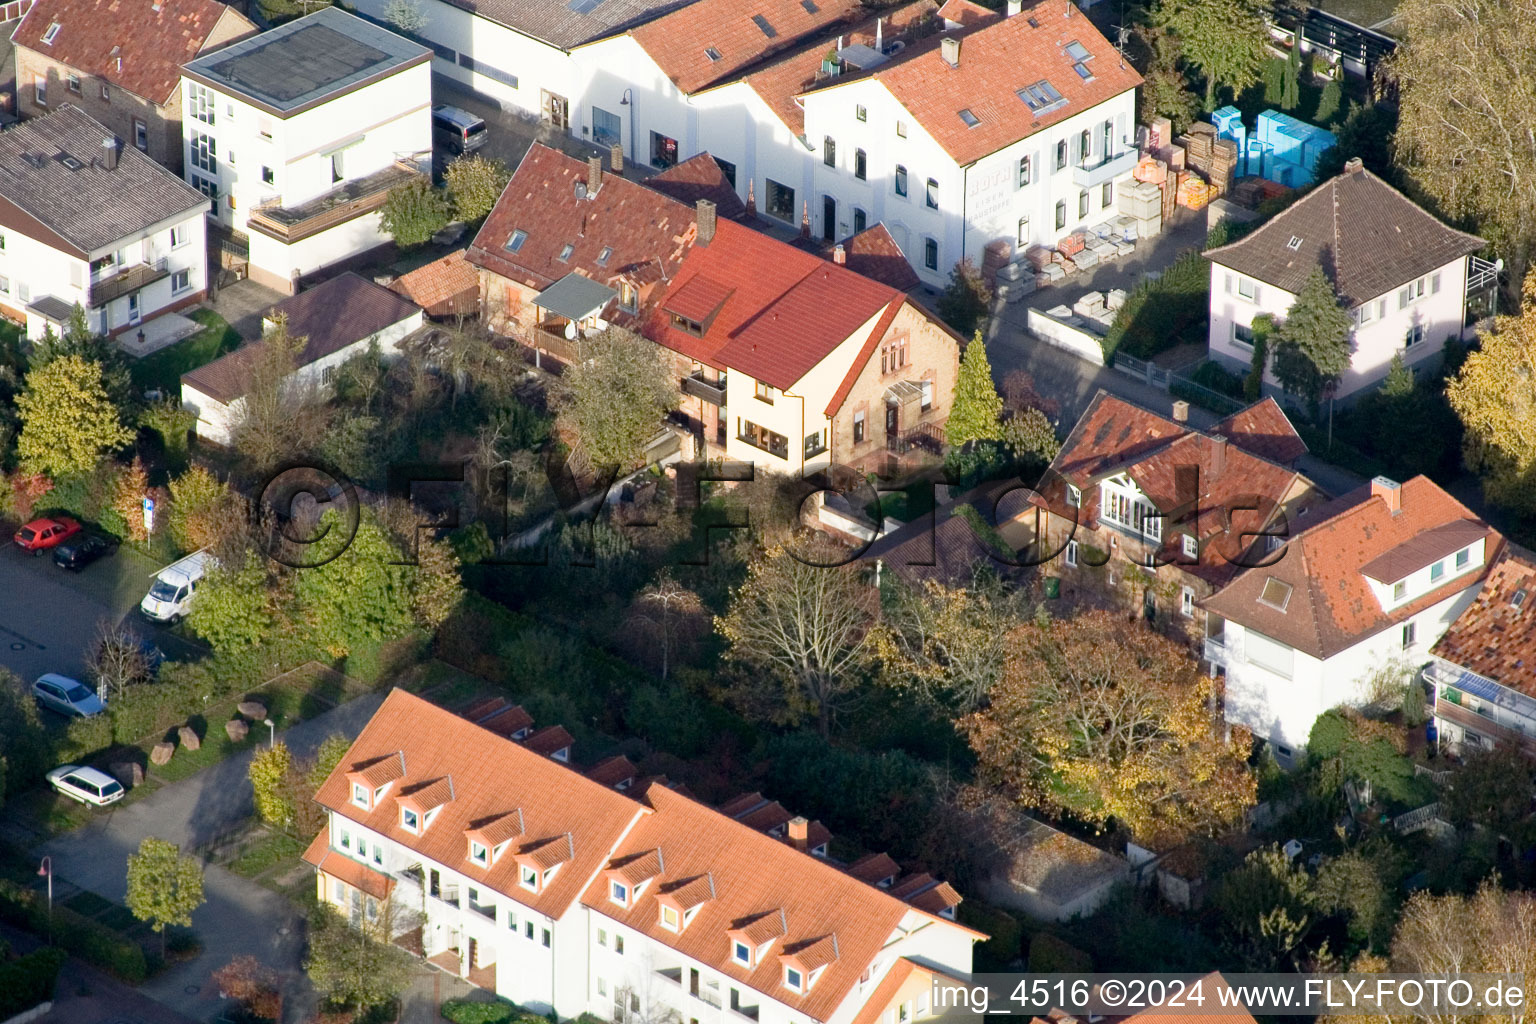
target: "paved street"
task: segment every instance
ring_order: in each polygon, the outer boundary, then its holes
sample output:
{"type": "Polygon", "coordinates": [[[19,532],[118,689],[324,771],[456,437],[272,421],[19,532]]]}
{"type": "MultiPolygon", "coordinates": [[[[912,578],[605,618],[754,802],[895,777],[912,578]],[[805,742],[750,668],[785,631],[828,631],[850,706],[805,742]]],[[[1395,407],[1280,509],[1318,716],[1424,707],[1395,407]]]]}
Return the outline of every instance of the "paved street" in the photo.
{"type": "MultiPolygon", "coordinates": [[[[125,898],[125,860],[146,836],[156,836],[190,849],[212,841],[252,813],[251,789],[246,778],[249,751],[124,807],[96,816],[89,825],[42,845],[34,852],[51,856],[58,877],[119,903],[125,898]]],[[[205,947],[199,957],[171,968],[142,986],[143,993],[187,1016],[204,1022],[220,1006],[209,979],[211,972],[237,956],[251,954],[284,973],[293,1021],[302,1020],[301,1011],[313,1001],[301,969],[302,928],[294,906],[278,893],[212,865],[204,878],[207,903],[193,915],[193,925],[205,947]]],[[[337,731],[354,738],[383,699],[370,694],[278,734],[299,756],[309,756],[326,736],[337,731]]]]}
{"type": "Polygon", "coordinates": [[[193,654],[197,648],[141,619],[136,610],[160,564],[126,547],[75,574],[58,568],[47,554],[33,557],[7,541],[0,551],[0,663],[28,682],[45,672],[60,672],[80,679],[86,650],[102,621],[128,621],[139,633],[149,636],[172,658],[193,654]]]}

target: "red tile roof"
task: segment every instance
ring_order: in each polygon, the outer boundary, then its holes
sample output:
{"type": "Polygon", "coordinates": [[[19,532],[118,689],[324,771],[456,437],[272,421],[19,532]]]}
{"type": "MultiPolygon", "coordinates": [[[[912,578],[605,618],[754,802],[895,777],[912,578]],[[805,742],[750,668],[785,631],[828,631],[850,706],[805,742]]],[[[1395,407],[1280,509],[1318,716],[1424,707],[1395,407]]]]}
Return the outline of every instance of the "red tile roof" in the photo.
{"type": "Polygon", "coordinates": [[[451,778],[445,776],[423,783],[406,784],[398,789],[395,803],[404,808],[423,813],[448,803],[454,799],[454,789],[451,778]]]}
{"type": "Polygon", "coordinates": [[[1002,12],[990,9],[968,0],[946,0],[938,13],[943,20],[960,24],[965,27],[971,27],[984,22],[994,20],[1002,16],[1002,12]]]}
{"type": "Polygon", "coordinates": [[[638,775],[637,767],[624,755],[615,755],[598,762],[586,770],[587,777],[606,786],[615,787],[627,782],[632,784],[638,775]]]}
{"type": "Polygon", "coordinates": [[[1162,532],[1169,559],[1183,562],[1180,534],[1192,534],[1201,544],[1198,564],[1183,566],[1188,572],[1218,584],[1231,578],[1240,568],[1234,563],[1254,541],[1252,533],[1265,527],[1274,511],[1304,479],[1296,471],[1265,458],[1264,452],[1287,451],[1301,441],[1279,408],[1266,409],[1263,402],[1226,420],[1227,444],[1100,390],[1072,430],[1053,464],[1041,491],[1044,504],[1059,516],[1078,519],[1084,526],[1095,527],[1099,517],[1099,481],[1125,473],[1166,517],[1162,532]],[[1074,508],[1067,502],[1066,483],[1079,488],[1082,507],[1074,508]],[[1197,479],[1186,476],[1188,466],[1199,470],[1197,479]]]}
{"type": "Polygon", "coordinates": [[[1218,422],[1209,432],[1233,439],[1240,438],[1242,447],[1255,454],[1281,464],[1289,465],[1309,450],[1279,405],[1271,396],[1266,398],[1218,422]]]}
{"type": "MultiPolygon", "coordinates": [[[[804,110],[797,97],[810,90],[840,80],[825,75],[822,65],[827,54],[841,38],[847,47],[857,44],[873,47],[878,37],[883,47],[900,39],[910,47],[919,41],[915,29],[929,20],[936,10],[935,0],[917,0],[900,7],[894,7],[851,27],[839,24],[835,33],[822,35],[768,62],[756,66],[741,77],[741,81],[751,88],[795,135],[804,136],[804,110]]],[[[858,70],[850,67],[843,72],[850,75],[858,70]]]]}
{"type": "Polygon", "coordinates": [[[666,788],[652,784],[642,796],[654,812],[640,821],[615,852],[612,861],[659,848],[666,869],[657,886],[628,908],[612,903],[604,880],[593,884],[582,897],[584,905],[718,970],[732,983],[748,985],[787,1004],[792,1010],[818,1021],[827,1021],[857,984],[860,975],[909,914],[924,913],[816,858],[811,857],[666,788]],[[783,986],[779,953],[836,934],[838,954],[807,993],[797,995],[783,986]],[[703,878],[708,878],[716,896],[702,903],[694,919],[679,933],[662,926],[654,895],[684,883],[696,897],[704,890],[703,878]],[[749,935],[752,942],[774,940],[773,948],[750,969],[731,960],[726,935],[734,930],[749,935]]]}
{"type": "Polygon", "coordinates": [[[479,724],[498,735],[511,737],[532,727],[534,721],[531,715],[518,704],[496,712],[481,720],[479,724]]]}
{"type": "Polygon", "coordinates": [[[465,255],[470,263],[541,291],[574,270],[610,286],[623,279],[648,282],[672,278],[693,240],[695,209],[638,183],[606,172],[596,194],[577,200],[576,185],[587,186],[588,164],[540,144],[532,145],[465,255]],[[506,243],[519,229],[528,235],[517,253],[506,250],[506,243]],[[558,259],[567,244],[574,248],[569,260],[558,259]],[[610,250],[607,259],[600,263],[604,249],[610,250]]]}
{"type": "Polygon", "coordinates": [[[471,878],[534,909],[558,917],[576,898],[625,832],[644,811],[628,797],[593,783],[574,771],[399,689],[389,694],[315,798],[339,816],[359,823],[426,857],[452,866],[471,878]],[[418,837],[401,828],[395,801],[387,799],[367,812],[351,803],[346,774],[356,765],[398,751],[404,752],[407,784],[451,776],[459,783],[455,799],[443,806],[433,824],[418,837]],[[466,829],[519,809],[525,827],[516,848],[487,868],[467,861],[466,829]],[[514,853],[542,858],[554,850],[569,860],[536,895],[520,886],[514,853]]]}
{"type": "Polygon", "coordinates": [[[856,0],[711,0],[700,0],[630,30],[630,34],[682,93],[691,93],[736,76],[741,70],[834,25],[859,18],[865,8],[856,0]],[[771,31],[764,31],[754,19],[762,19],[771,31]]]}
{"type": "Polygon", "coordinates": [[[574,741],[573,736],[561,725],[550,725],[535,731],[523,741],[527,748],[550,757],[563,750],[568,751],[574,741]]]}
{"type": "Polygon", "coordinates": [[[399,277],[389,288],[422,308],[431,316],[447,316],[459,313],[470,314],[478,309],[479,276],[477,268],[466,260],[463,250],[454,252],[399,277]]]}
{"type": "Polygon", "coordinates": [[[726,178],[718,163],[708,152],[698,154],[644,180],[647,186],[691,207],[701,198],[715,202],[719,218],[741,220],[747,217],[746,205],[726,178]]]}
{"type": "Polygon", "coordinates": [[[847,871],[861,880],[873,885],[889,879],[893,879],[900,874],[900,866],[887,853],[873,853],[865,856],[848,865],[847,871]]]}
{"type": "Polygon", "coordinates": [[[1323,660],[1480,582],[1503,547],[1503,536],[1478,519],[1472,512],[1426,477],[1418,476],[1400,485],[1401,512],[1393,514],[1384,498],[1375,495],[1369,483],[1337,501],[1332,514],[1292,537],[1272,556],[1274,564],[1245,571],[1203,603],[1208,610],[1323,660]],[[1383,610],[1363,571],[1369,563],[1429,532],[1454,523],[1464,544],[1478,537],[1485,539],[1484,562],[1480,570],[1450,577],[1423,596],[1389,611],[1383,610]],[[1292,588],[1284,612],[1258,600],[1271,578],[1292,588]]]}
{"type": "Polygon", "coordinates": [[[921,282],[902,249],[882,223],[876,224],[835,244],[816,239],[797,238],[792,244],[834,262],[836,245],[842,245],[844,260],[843,265],[856,273],[905,292],[910,292],[921,286],[921,282]]]}
{"type": "Polygon", "coordinates": [[[1536,555],[1511,545],[1490,571],[1473,604],[1463,611],[1432,649],[1433,655],[1517,691],[1536,697],[1536,625],[1526,615],[1536,617],[1536,555]]]}
{"type": "Polygon", "coordinates": [[[363,864],[346,855],[330,849],[329,827],[327,823],[321,830],[306,850],[301,859],[328,875],[381,900],[386,899],[394,886],[394,879],[363,864]]]}
{"type": "Polygon", "coordinates": [[[966,165],[1142,84],[1141,77],[1070,0],[1041,0],[1021,14],[943,33],[906,48],[899,57],[863,75],[843,75],[811,94],[828,92],[849,81],[876,78],[959,165],[966,165]],[[1067,100],[1061,107],[1036,117],[1017,93],[1044,78],[1067,100]],[[1092,79],[1080,78],[1064,48],[1075,40],[1090,52],[1092,79]],[[941,56],[941,38],[961,39],[959,66],[951,67],[941,56]],[[959,116],[960,109],[969,109],[980,123],[971,128],[959,116]]]}
{"type": "Polygon", "coordinates": [[[523,817],[520,810],[514,810],[469,823],[465,831],[466,836],[476,839],[493,848],[503,842],[507,842],[522,835],[524,831],[523,817]]]}
{"type": "Polygon", "coordinates": [[[161,0],[156,4],[110,0],[35,0],[13,33],[12,41],[160,106],[169,102],[181,82],[181,66],[201,53],[220,18],[227,12],[253,34],[257,29],[242,15],[216,0],[161,0]],[[61,26],[50,44],[42,41],[53,23],[61,26]]]}
{"type": "MultiPolygon", "coordinates": [[[[929,985],[935,979],[969,985],[969,979],[960,975],[939,970],[930,965],[918,963],[905,957],[896,960],[870,995],[864,1002],[857,1016],[853,1018],[851,1024],[882,1024],[886,1013],[909,978],[915,974],[928,980],[929,985]]],[[[944,1016],[953,1016],[955,1020],[963,1019],[959,1010],[951,1010],[944,1016]]]]}
{"type": "Polygon", "coordinates": [[[721,221],[711,244],[691,247],[667,293],[654,305],[643,330],[649,339],[716,368],[738,371],[780,389],[789,388],[866,323],[899,305],[904,295],[735,222],[721,221]],[[698,298],[707,292],[720,294],[728,292],[709,320],[703,337],[695,337],[671,324],[671,299],[677,295],[691,314],[699,312],[698,298]],[[711,283],[694,288],[689,285],[698,276],[711,283]]]}

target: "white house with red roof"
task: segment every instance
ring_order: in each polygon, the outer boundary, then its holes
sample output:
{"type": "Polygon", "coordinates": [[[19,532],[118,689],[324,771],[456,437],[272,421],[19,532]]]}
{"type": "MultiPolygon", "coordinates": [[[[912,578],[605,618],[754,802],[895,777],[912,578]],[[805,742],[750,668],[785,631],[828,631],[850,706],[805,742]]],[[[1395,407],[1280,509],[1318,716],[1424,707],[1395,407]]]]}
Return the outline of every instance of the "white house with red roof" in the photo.
{"type": "Polygon", "coordinates": [[[803,109],[803,139],[815,155],[810,207],[817,224],[848,224],[884,222],[928,285],[943,286],[954,264],[965,257],[980,263],[987,244],[1002,241],[1015,253],[1033,243],[1051,244],[1078,227],[1092,228],[1117,216],[1116,188],[1128,180],[1135,163],[1135,92],[1142,78],[1069,0],[1044,0],[1001,17],[964,0],[949,0],[942,13],[946,29],[888,56],[876,50],[845,54],[838,73],[804,88],[795,100],[803,109]]]}
{"type": "Polygon", "coordinates": [[[1269,564],[1247,569],[1202,603],[1208,618],[1206,660],[1226,672],[1225,711],[1227,722],[1245,727],[1271,744],[1283,765],[1305,746],[1316,717],[1332,707],[1366,703],[1372,676],[1380,670],[1413,670],[1426,661],[1431,648],[1471,603],[1505,543],[1502,536],[1429,479],[1420,475],[1401,484],[1381,477],[1311,514],[1309,525],[1297,530],[1271,553],[1269,564]]]}
{"type": "Polygon", "coordinates": [[[972,943],[985,937],[953,921],[958,893],[927,875],[903,876],[888,856],[876,855],[845,866],[814,853],[805,818],[754,822],[751,808],[714,810],[660,780],[634,782],[630,773],[580,769],[397,689],[387,698],[316,795],[329,820],[303,856],[316,870],[317,896],[357,923],[382,921],[435,964],[521,1005],[571,1018],[586,1011],[620,1024],[671,1016],[704,1024],[853,1024],[872,1000],[890,998],[885,979],[907,959],[962,978],[970,972],[972,943]]]}

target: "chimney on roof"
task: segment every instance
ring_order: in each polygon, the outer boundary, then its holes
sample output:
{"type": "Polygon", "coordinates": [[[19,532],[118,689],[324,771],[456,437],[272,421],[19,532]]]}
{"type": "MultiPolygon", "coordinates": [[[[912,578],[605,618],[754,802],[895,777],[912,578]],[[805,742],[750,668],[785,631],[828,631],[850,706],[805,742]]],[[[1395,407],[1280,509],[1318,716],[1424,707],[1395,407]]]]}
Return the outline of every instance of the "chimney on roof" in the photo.
{"type": "Polygon", "coordinates": [[[1371,493],[1373,497],[1378,497],[1385,501],[1392,515],[1398,515],[1402,511],[1401,494],[1401,484],[1384,476],[1377,476],[1371,480],[1371,493]]]}
{"type": "Polygon", "coordinates": [[[961,39],[954,37],[946,37],[941,40],[941,55],[943,60],[952,67],[958,67],[960,60],[961,39]]]}
{"type": "Polygon", "coordinates": [[[622,176],[623,170],[623,146],[619,143],[613,143],[609,149],[609,172],[617,176],[622,176]]]}
{"type": "Polygon", "coordinates": [[[875,49],[883,53],[883,16],[879,16],[877,20],[875,39],[875,49]]]}
{"type": "Polygon", "coordinates": [[[1349,174],[1355,174],[1361,172],[1363,168],[1362,160],[1358,157],[1351,157],[1344,165],[1344,173],[1349,174]]]}
{"type": "Polygon", "coordinates": [[[1075,9],[1075,5],[1072,0],[1068,0],[1065,11],[1065,17],[1069,19],[1072,17],[1075,9]]]}
{"type": "Polygon", "coordinates": [[[802,816],[796,816],[787,823],[787,835],[792,845],[798,850],[805,851],[808,845],[808,819],[802,816]]]}
{"type": "Polygon", "coordinates": [[[695,244],[707,247],[715,236],[717,223],[717,208],[715,202],[705,199],[697,199],[696,204],[696,231],[695,244]]]}
{"type": "Polygon", "coordinates": [[[1008,0],[1006,11],[1008,17],[1014,16],[1022,12],[1022,0],[1008,0]]]}
{"type": "Polygon", "coordinates": [[[1210,439],[1212,446],[1210,473],[1213,480],[1220,477],[1225,467],[1228,439],[1222,434],[1211,434],[1210,439]]]}
{"type": "Polygon", "coordinates": [[[102,163],[104,168],[109,171],[115,170],[118,163],[118,151],[117,140],[113,137],[105,137],[101,143],[102,151],[102,163]]]}
{"type": "Polygon", "coordinates": [[[833,264],[842,265],[846,265],[846,251],[844,245],[840,243],[834,246],[832,257],[833,264]]]}
{"type": "Polygon", "coordinates": [[[603,171],[603,161],[601,156],[593,155],[588,158],[588,169],[587,192],[588,197],[594,197],[602,185],[603,171]]]}
{"type": "Polygon", "coordinates": [[[1189,402],[1184,400],[1175,400],[1172,405],[1172,418],[1176,423],[1183,424],[1187,424],[1189,416],[1189,402]]]}

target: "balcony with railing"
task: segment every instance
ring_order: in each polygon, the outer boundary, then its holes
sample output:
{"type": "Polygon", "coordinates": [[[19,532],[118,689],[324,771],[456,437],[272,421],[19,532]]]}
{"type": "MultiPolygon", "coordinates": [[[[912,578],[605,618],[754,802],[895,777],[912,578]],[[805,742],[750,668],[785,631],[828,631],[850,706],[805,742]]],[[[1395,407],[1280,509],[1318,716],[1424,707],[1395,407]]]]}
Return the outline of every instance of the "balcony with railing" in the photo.
{"type": "Polygon", "coordinates": [[[1117,155],[1108,157],[1091,166],[1074,166],[1073,171],[1073,183],[1079,188],[1087,188],[1102,184],[1132,170],[1135,166],[1139,156],[1136,150],[1129,149],[1117,155]]]}
{"type": "Polygon", "coordinates": [[[705,402],[718,406],[724,406],[726,402],[726,382],[724,378],[714,381],[705,378],[701,371],[682,378],[681,387],[683,394],[698,398],[705,402]]]}
{"type": "Polygon", "coordinates": [[[286,204],[283,196],[274,196],[252,209],[247,222],[248,229],[288,244],[304,239],[377,210],[384,204],[391,190],[430,172],[430,154],[399,157],[389,166],[365,176],[347,181],[320,195],[286,204]]]}
{"type": "Polygon", "coordinates": [[[162,257],[156,260],[115,267],[92,272],[89,293],[89,306],[93,308],[101,306],[120,297],[137,291],[170,275],[166,259],[162,257]]]}

